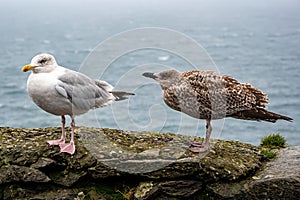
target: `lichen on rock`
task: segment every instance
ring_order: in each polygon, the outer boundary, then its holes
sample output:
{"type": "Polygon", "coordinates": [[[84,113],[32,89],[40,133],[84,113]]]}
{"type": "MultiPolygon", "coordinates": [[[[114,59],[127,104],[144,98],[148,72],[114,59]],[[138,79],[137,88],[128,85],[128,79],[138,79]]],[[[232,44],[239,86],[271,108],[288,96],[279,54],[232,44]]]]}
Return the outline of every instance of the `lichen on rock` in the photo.
{"type": "MultiPolygon", "coordinates": [[[[276,164],[276,160],[267,160],[260,152],[260,147],[233,141],[212,140],[213,146],[209,152],[201,156],[191,153],[188,149],[189,143],[195,139],[200,141],[202,139],[178,134],[142,132],[78,127],[76,137],[76,153],[72,155],[60,153],[58,147],[51,147],[47,145],[46,140],[58,138],[61,133],[61,128],[45,128],[31,129],[2,127],[0,131],[0,199],[54,199],[58,198],[71,199],[161,199],[168,198],[179,199],[183,198],[196,199],[200,197],[226,199],[244,196],[258,198],[253,194],[260,185],[270,184],[279,178],[272,179],[273,174],[269,172],[269,179],[262,176],[262,173],[270,169],[270,164],[274,162],[276,167],[284,163],[284,159],[276,164]]],[[[292,195],[299,195],[299,180],[284,173],[284,181],[289,185],[284,187],[286,191],[293,189],[292,195]]],[[[281,153],[279,159],[285,157],[281,153]]],[[[272,191],[272,195],[276,195],[276,191],[272,191]]],[[[299,178],[299,169],[296,174],[299,178]]],[[[281,174],[281,170],[275,173],[281,174]]]]}

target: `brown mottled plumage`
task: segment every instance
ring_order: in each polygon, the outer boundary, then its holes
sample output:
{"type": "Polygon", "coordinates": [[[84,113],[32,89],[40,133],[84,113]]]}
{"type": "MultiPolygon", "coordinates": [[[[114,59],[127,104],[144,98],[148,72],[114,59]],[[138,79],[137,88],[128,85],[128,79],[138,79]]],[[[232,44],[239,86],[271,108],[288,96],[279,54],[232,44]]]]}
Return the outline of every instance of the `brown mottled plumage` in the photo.
{"type": "Polygon", "coordinates": [[[166,104],[173,109],[187,114],[195,118],[202,119],[206,119],[207,123],[206,128],[206,137],[203,145],[196,143],[192,143],[191,151],[198,152],[206,151],[208,148],[209,140],[212,128],[211,129],[210,121],[216,119],[221,119],[227,117],[232,117],[240,119],[275,122],[279,119],[283,119],[288,121],[292,121],[292,119],[286,116],[281,115],[265,110],[266,106],[269,102],[267,95],[258,89],[247,83],[240,83],[236,80],[226,75],[219,75],[212,71],[204,71],[194,70],[181,73],[175,70],[166,70],[159,73],[144,73],[143,75],[154,79],[159,82],[163,92],[163,98],[166,104]]]}

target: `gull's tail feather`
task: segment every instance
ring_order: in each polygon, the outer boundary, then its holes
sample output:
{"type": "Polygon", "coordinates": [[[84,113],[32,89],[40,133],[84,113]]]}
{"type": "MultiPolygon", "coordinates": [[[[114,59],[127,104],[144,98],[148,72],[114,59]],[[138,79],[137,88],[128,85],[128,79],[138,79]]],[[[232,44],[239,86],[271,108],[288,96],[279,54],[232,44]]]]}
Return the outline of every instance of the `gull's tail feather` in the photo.
{"type": "Polygon", "coordinates": [[[116,101],[124,100],[129,98],[129,96],[134,95],[136,94],[127,92],[119,91],[112,91],[109,93],[112,93],[115,98],[115,102],[116,101]]]}
{"type": "Polygon", "coordinates": [[[271,122],[275,122],[279,119],[280,119],[292,122],[293,120],[293,119],[287,116],[282,115],[271,112],[266,110],[262,108],[255,108],[257,109],[247,110],[241,111],[230,116],[231,117],[242,119],[255,120],[261,121],[260,120],[271,122]]]}

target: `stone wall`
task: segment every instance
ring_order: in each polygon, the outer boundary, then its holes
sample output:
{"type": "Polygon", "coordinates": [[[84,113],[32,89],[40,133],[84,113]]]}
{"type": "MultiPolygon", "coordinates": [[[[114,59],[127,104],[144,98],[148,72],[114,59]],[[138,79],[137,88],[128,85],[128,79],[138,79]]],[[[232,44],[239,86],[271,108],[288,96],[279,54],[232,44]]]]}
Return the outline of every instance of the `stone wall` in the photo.
{"type": "Polygon", "coordinates": [[[255,146],[234,141],[211,140],[212,146],[208,154],[193,154],[187,150],[190,142],[195,139],[201,141],[200,138],[164,133],[139,132],[78,127],[76,137],[76,152],[73,156],[59,152],[59,147],[49,147],[45,140],[60,138],[61,128],[53,128],[28,129],[20,128],[0,128],[1,139],[0,144],[0,199],[138,199],[142,200],[147,199],[297,199],[300,195],[300,147],[289,147],[281,150],[277,153],[278,157],[270,161],[260,154],[260,148],[255,146]]]}

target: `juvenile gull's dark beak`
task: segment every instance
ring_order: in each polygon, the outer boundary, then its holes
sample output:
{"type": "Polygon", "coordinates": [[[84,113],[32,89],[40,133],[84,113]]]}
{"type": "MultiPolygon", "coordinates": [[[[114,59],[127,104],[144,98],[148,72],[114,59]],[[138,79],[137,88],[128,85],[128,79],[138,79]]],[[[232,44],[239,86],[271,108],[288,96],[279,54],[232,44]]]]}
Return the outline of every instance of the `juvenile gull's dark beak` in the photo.
{"type": "Polygon", "coordinates": [[[146,72],[142,74],[143,76],[155,79],[158,78],[158,77],[153,74],[155,73],[146,72]]]}

